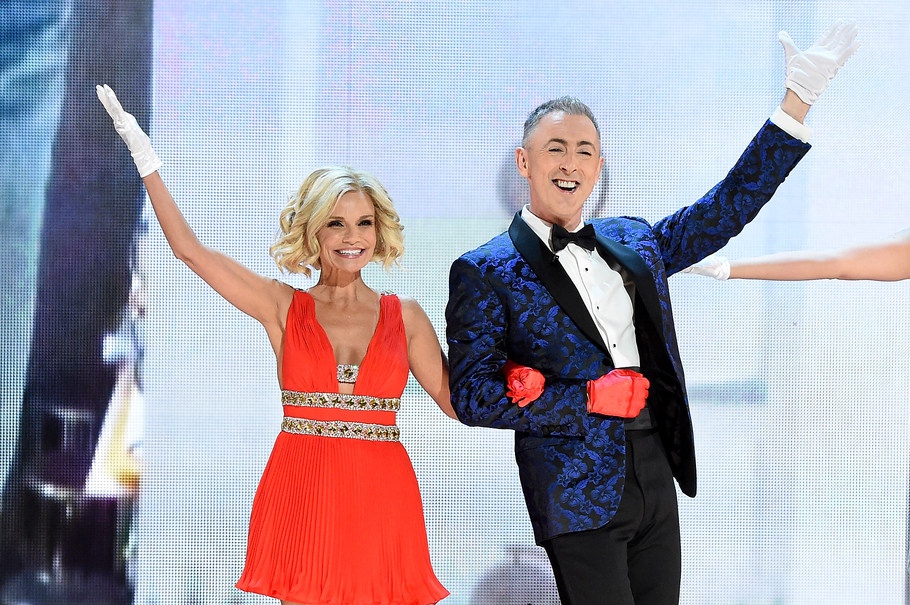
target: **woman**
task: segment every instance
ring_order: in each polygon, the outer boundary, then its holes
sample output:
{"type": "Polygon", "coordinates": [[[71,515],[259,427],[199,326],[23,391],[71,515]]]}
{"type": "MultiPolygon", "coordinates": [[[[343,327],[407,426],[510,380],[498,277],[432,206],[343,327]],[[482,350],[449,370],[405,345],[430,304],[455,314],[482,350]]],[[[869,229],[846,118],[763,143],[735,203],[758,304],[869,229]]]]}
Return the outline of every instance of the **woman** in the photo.
{"type": "Polygon", "coordinates": [[[173,253],[230,303],[263,324],[276,356],[285,418],[253,501],[245,567],[237,588],[273,597],[287,605],[320,603],[422,605],[438,602],[448,594],[431,569],[421,502],[413,467],[398,439],[395,416],[409,371],[446,414],[455,417],[449,399],[447,364],[430,321],[417,302],[373,291],[362,281],[361,270],[373,259],[388,267],[403,253],[400,221],[382,185],[372,176],[343,167],[322,168],[309,175],[281,214],[279,235],[271,251],[280,268],[309,275],[312,268],[320,270],[318,283],[306,292],[258,275],[228,257],[201,244],[185,220],[157,171],[162,166],[145,134],[107,86],[97,86],[97,93],[133,156],[159,222],[173,253]]]}
{"type": "Polygon", "coordinates": [[[910,230],[904,230],[888,240],[834,251],[811,251],[782,253],[742,260],[731,261],[721,256],[712,256],[682,272],[704,275],[720,280],[725,280],[730,278],[776,280],[805,280],[826,279],[896,281],[910,278],[910,230]]]}

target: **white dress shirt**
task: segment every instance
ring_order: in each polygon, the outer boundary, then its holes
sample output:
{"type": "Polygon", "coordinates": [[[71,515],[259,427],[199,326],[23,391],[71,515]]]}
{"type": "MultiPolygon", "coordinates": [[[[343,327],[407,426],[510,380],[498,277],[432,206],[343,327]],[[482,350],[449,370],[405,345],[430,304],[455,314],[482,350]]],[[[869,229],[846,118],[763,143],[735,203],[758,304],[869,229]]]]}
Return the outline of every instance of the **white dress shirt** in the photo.
{"type": "MultiPolygon", "coordinates": [[[[640,367],[640,359],[635,336],[632,302],[620,273],[611,268],[596,251],[590,251],[571,243],[555,255],[577,289],[611,355],[615,368],[640,367]]],[[[521,212],[522,218],[552,252],[550,241],[551,224],[535,216],[526,205],[521,212]]],[[[580,223],[574,231],[578,230],[584,225],[580,223]]]]}

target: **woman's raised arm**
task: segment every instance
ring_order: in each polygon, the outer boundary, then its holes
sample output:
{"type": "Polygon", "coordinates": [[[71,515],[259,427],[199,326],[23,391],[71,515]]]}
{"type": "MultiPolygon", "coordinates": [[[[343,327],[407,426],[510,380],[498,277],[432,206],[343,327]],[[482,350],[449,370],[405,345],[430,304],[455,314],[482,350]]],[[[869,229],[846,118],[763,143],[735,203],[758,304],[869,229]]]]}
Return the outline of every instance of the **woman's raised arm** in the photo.
{"type": "Polygon", "coordinates": [[[114,123],[115,129],[127,145],[145,185],[157,219],[174,255],[230,303],[265,326],[271,337],[275,335],[273,328],[283,328],[283,319],[293,293],[291,286],[258,275],[230,257],[201,243],[186,220],[166,186],[158,171],[162,163],[153,149],[149,138],[139,126],[134,116],[124,110],[112,89],[106,85],[95,87],[98,96],[114,123]]]}

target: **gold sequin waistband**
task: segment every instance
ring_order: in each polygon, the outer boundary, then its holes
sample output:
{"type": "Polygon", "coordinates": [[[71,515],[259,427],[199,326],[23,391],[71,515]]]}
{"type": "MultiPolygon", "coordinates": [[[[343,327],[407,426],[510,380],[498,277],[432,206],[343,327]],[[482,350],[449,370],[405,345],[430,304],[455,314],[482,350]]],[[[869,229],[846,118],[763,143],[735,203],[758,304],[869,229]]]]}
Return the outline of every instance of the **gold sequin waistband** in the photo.
{"type": "Polygon", "coordinates": [[[282,424],[282,430],[289,433],[329,437],[349,438],[376,441],[400,441],[400,431],[397,426],[341,421],[321,421],[291,417],[284,417],[282,424]]]}
{"type": "Polygon", "coordinates": [[[302,392],[282,390],[282,404],[287,405],[344,409],[362,411],[398,411],[400,407],[400,398],[382,398],[359,395],[336,393],[302,392]]]}

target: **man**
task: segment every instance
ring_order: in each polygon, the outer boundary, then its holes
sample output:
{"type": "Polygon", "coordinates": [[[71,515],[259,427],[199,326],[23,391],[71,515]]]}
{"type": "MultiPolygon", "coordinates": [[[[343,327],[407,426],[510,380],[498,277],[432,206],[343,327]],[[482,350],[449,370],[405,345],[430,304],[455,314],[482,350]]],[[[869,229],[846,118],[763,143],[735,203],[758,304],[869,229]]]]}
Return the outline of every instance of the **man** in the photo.
{"type": "Polygon", "coordinates": [[[696,486],[693,436],[666,278],[721,248],[751,220],[808,150],[808,128],[801,124],[810,107],[857,46],[855,24],[838,22],[815,46],[801,53],[783,31],[779,36],[787,55],[787,91],[779,109],[761,129],[726,178],[695,203],[651,225],[636,218],[598,218],[582,228],[581,211],[603,167],[599,128],[588,106],[568,96],[542,104],[525,121],[523,140],[515,155],[518,171],[529,181],[530,203],[516,215],[508,231],[453,262],[450,277],[450,296],[446,312],[453,404],[460,419],[467,424],[514,430],[520,478],[536,541],[547,550],[563,605],[678,603],[681,571],[680,537],[674,477],[684,493],[694,497],[696,486]]]}

